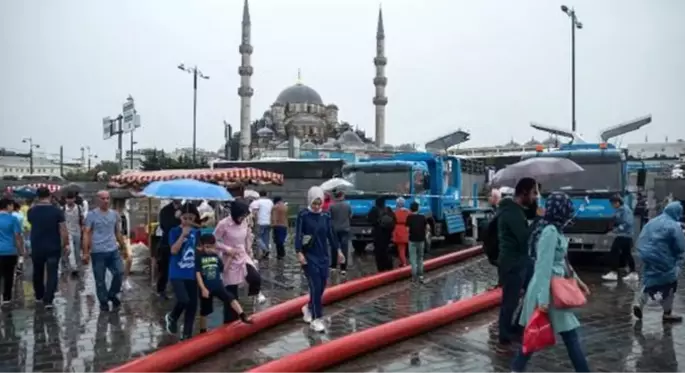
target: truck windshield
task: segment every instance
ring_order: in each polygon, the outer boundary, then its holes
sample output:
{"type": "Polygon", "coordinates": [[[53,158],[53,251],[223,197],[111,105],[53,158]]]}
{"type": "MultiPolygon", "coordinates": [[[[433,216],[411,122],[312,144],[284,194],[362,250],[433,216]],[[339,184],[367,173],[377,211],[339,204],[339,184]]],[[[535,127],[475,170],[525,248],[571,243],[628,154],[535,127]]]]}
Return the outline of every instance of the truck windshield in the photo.
{"type": "Polygon", "coordinates": [[[409,172],[405,170],[389,171],[382,171],[370,169],[366,170],[357,170],[344,173],[344,178],[353,184],[356,191],[379,193],[396,193],[405,194],[410,193],[410,176],[409,172]]]}
{"type": "Polygon", "coordinates": [[[622,183],[621,162],[601,163],[585,163],[575,160],[584,170],[583,172],[549,178],[542,183],[542,192],[562,191],[573,192],[602,191],[613,192],[620,191],[622,183]]]}

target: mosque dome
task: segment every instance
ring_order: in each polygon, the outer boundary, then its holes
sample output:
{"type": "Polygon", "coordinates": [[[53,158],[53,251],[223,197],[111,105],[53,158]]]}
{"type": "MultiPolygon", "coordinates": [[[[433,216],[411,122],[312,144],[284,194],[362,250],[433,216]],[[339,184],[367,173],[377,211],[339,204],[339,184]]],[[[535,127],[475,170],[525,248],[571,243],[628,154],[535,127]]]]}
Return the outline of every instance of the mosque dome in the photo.
{"type": "Polygon", "coordinates": [[[298,83],[283,90],[278,96],[276,100],[276,103],[284,105],[290,103],[303,103],[314,104],[323,106],[323,102],[320,95],[312,88],[303,84],[298,83]]]}

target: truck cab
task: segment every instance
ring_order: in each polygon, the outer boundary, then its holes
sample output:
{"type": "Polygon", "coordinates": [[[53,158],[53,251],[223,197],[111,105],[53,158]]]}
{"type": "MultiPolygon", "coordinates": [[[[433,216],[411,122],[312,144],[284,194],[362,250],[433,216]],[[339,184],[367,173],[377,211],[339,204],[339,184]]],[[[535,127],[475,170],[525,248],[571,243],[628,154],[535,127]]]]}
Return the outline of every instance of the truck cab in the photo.
{"type": "MultiPolygon", "coordinates": [[[[435,155],[430,153],[398,153],[388,158],[363,160],[343,166],[343,177],[354,185],[353,189],[347,193],[346,197],[352,208],[352,242],[356,251],[362,251],[372,240],[372,225],[366,216],[377,201],[395,210],[397,197],[404,197],[407,209],[413,201],[419,202],[419,211],[428,218],[433,237],[458,238],[471,227],[470,220],[465,219],[462,203],[462,182],[472,183],[473,179],[462,174],[462,160],[454,156],[435,155]]],[[[484,168],[482,168],[482,178],[484,182],[484,168]]]]}
{"type": "Polygon", "coordinates": [[[540,148],[536,152],[523,155],[523,159],[534,157],[558,157],[569,158],[585,169],[579,173],[556,176],[545,180],[540,187],[540,191],[543,201],[552,191],[560,191],[570,195],[576,211],[575,219],[563,229],[569,239],[569,251],[601,253],[609,252],[614,238],[607,234],[612,230],[615,210],[610,202],[611,196],[620,195],[625,199],[629,198],[627,188],[627,168],[625,153],[612,145],[604,143],[596,144],[583,143],[563,145],[558,149],[543,152],[540,148]]]}

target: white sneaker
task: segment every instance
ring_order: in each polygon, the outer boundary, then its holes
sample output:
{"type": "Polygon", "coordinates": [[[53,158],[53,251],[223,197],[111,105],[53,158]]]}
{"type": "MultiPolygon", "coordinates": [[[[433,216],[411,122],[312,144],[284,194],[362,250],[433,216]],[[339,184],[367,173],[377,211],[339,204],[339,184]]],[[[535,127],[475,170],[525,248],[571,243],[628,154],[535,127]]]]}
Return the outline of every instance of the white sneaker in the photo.
{"type": "Polygon", "coordinates": [[[622,278],[625,281],[635,281],[639,280],[639,277],[637,273],[636,272],[632,272],[622,278]]]}
{"type": "Polygon", "coordinates": [[[316,319],[311,322],[310,327],[313,330],[317,332],[325,332],[325,326],[322,320],[320,319],[316,319]]]}
{"type": "Polygon", "coordinates": [[[129,291],[133,288],[129,280],[127,279],[126,279],[123,284],[123,290],[125,291],[129,291]]]}
{"type": "Polygon", "coordinates": [[[602,276],[602,279],[606,281],[617,281],[618,279],[618,275],[616,272],[612,271],[602,276]]]}
{"type": "Polygon", "coordinates": [[[261,293],[259,293],[257,297],[257,300],[258,304],[262,304],[266,302],[267,298],[261,293]]]}
{"type": "Polygon", "coordinates": [[[302,307],[303,321],[308,324],[312,322],[312,316],[307,303],[306,305],[302,307]]]}

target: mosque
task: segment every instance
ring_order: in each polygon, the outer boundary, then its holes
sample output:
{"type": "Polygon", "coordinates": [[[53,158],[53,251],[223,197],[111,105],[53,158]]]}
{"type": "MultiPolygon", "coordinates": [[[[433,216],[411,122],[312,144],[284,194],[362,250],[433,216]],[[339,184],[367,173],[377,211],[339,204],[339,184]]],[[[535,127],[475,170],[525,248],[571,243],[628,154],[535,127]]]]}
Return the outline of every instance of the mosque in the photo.
{"type": "Polygon", "coordinates": [[[250,159],[274,150],[287,151],[294,143],[301,150],[345,151],[356,153],[370,151],[391,151],[395,148],[385,144],[385,110],[388,100],[385,94],[386,83],[385,68],[387,61],[385,54],[385,39],[382,10],[379,10],[376,34],[377,53],[374,62],[376,73],[373,83],[375,87],[375,95],[372,101],[375,107],[375,140],[369,138],[363,130],[353,128],[350,124],[339,119],[339,108],[333,103],[326,104],[318,92],[314,89],[302,83],[298,72],[298,83],[284,89],[276,98],[271,107],[262,114],[261,118],[256,121],[252,120],[251,101],[254,91],[251,85],[251,77],[254,71],[250,61],[253,50],[251,43],[251,24],[248,0],[245,0],[242,19],[242,41],[239,47],[241,58],[241,64],[238,70],[242,82],[237,92],[241,100],[240,111],[240,132],[234,135],[229,145],[233,153],[238,153],[240,159],[250,159]]]}

